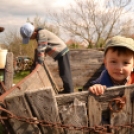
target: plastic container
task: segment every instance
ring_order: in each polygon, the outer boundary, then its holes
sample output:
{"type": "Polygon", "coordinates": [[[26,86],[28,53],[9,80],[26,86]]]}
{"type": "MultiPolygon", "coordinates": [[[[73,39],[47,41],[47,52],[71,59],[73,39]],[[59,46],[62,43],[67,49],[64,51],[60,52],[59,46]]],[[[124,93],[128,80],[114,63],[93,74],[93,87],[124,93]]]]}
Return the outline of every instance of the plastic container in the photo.
{"type": "Polygon", "coordinates": [[[7,50],[5,49],[0,49],[0,69],[4,69],[6,64],[6,60],[7,50]]]}

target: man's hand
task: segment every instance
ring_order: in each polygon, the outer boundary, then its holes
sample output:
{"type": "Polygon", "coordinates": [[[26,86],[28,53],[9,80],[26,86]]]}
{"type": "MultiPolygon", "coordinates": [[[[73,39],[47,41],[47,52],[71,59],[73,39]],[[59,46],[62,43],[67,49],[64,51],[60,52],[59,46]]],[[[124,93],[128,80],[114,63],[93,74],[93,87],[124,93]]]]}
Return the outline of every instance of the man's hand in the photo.
{"type": "Polygon", "coordinates": [[[0,27],[0,32],[3,32],[4,31],[4,27],[0,27]]]}
{"type": "Polygon", "coordinates": [[[104,92],[106,88],[106,86],[104,85],[98,84],[96,84],[90,87],[89,88],[88,90],[92,93],[98,96],[99,95],[105,94],[104,93],[104,92]]]}

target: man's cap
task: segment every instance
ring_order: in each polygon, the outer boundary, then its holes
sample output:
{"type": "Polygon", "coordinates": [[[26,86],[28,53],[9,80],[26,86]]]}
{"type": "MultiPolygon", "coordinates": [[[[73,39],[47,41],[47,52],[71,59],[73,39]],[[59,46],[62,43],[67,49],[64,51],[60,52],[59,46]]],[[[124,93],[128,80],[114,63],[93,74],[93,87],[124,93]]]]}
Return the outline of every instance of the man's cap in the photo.
{"type": "Polygon", "coordinates": [[[28,44],[29,41],[32,34],[33,34],[34,30],[34,26],[30,23],[28,23],[24,24],[24,25],[20,27],[20,33],[23,39],[23,44],[28,44]]]}
{"type": "Polygon", "coordinates": [[[4,31],[4,27],[0,27],[0,32],[3,32],[4,31]]]}
{"type": "Polygon", "coordinates": [[[129,49],[134,52],[134,40],[132,38],[128,38],[121,36],[115,36],[113,37],[106,42],[105,51],[105,53],[107,49],[111,47],[124,47],[128,49],[129,49]]]}

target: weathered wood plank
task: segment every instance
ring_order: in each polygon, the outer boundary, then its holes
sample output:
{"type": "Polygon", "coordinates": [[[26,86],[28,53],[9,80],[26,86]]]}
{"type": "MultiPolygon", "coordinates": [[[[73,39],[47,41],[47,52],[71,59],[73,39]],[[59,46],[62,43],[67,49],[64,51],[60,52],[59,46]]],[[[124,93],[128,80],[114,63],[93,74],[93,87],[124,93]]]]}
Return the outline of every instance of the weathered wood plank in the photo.
{"type": "MultiPolygon", "coordinates": [[[[102,65],[102,63],[94,63],[86,64],[88,63],[84,64],[80,64],[79,61],[75,64],[76,63],[72,64],[71,65],[71,69],[72,71],[81,70],[85,69],[85,71],[88,71],[87,69],[91,70],[90,71],[94,71],[95,73],[95,70],[100,68],[102,65]]],[[[59,72],[58,71],[58,67],[57,64],[52,66],[50,63],[48,66],[50,69],[50,70],[55,71],[59,72]]]]}
{"type": "MultiPolygon", "coordinates": [[[[32,109],[33,113],[35,113],[35,114],[39,120],[44,120],[51,123],[51,122],[56,123],[60,122],[58,111],[57,103],[55,98],[54,93],[51,88],[47,88],[49,89],[42,89],[26,91],[25,93],[28,101],[32,109]]],[[[46,127],[41,126],[41,131],[42,129],[43,134],[58,134],[63,133],[62,129],[59,129],[46,126],[46,127]]]]}
{"type": "Polygon", "coordinates": [[[88,99],[88,114],[90,127],[97,126],[101,125],[102,117],[102,111],[101,104],[97,101],[95,100],[93,96],[89,96],[88,99]]]}
{"type": "Polygon", "coordinates": [[[75,130],[77,129],[70,127],[72,126],[81,127],[85,126],[83,127],[88,127],[88,123],[87,112],[86,104],[83,102],[82,102],[75,98],[73,103],[67,105],[63,105],[65,106],[58,108],[61,110],[59,110],[62,120],[63,124],[69,127],[70,128],[66,128],[64,129],[66,133],[67,134],[85,134],[89,132],[85,132],[81,130],[75,130]]]}
{"type": "Polygon", "coordinates": [[[44,68],[49,79],[54,90],[56,94],[58,94],[59,88],[54,79],[49,69],[45,63],[44,61],[44,68]]]}
{"type": "Polygon", "coordinates": [[[5,86],[7,90],[12,87],[13,81],[13,72],[14,74],[13,65],[13,53],[12,52],[8,52],[6,58],[5,72],[4,79],[5,86]]]}
{"type": "Polygon", "coordinates": [[[25,90],[30,90],[44,88],[48,87],[52,88],[52,86],[49,80],[47,74],[46,76],[46,72],[45,72],[43,67],[40,65],[38,65],[38,66],[33,72],[18,83],[15,85],[15,89],[8,95],[8,97],[12,96],[10,97],[15,96],[21,94],[25,92],[25,90]]]}
{"type": "MultiPolygon", "coordinates": [[[[125,91],[126,86],[116,86],[114,87],[108,88],[103,95],[99,96],[96,96],[91,93],[88,91],[76,92],[69,94],[56,95],[56,98],[58,105],[63,105],[67,103],[73,102],[75,98],[79,98],[78,99],[87,103],[88,101],[88,97],[89,95],[94,96],[95,99],[100,102],[104,103],[108,103],[108,101],[109,101],[113,98],[117,97],[118,96],[122,96],[124,93],[124,89],[125,91]]],[[[133,89],[134,85],[134,84],[126,87],[129,88],[131,90],[133,89]]]]}
{"type": "MultiPolygon", "coordinates": [[[[78,92],[69,94],[57,95],[56,98],[58,105],[59,109],[60,108],[69,104],[73,103],[75,99],[77,99],[83,102],[87,103],[88,101],[88,97],[92,100],[90,97],[94,98],[96,101],[95,100],[94,104],[89,104],[93,106],[91,107],[93,112],[92,111],[92,116],[94,111],[95,113],[94,105],[99,103],[99,107],[101,107],[102,114],[100,111],[101,117],[99,115],[99,118],[102,118],[98,121],[97,119],[97,123],[99,124],[101,119],[101,125],[109,124],[110,117],[109,113],[108,106],[110,100],[117,97],[122,96],[124,95],[124,90],[126,93],[125,89],[128,88],[126,89],[130,92],[126,94],[128,96],[130,93],[132,98],[132,95],[134,91],[134,83],[133,85],[127,86],[118,86],[112,87],[107,89],[104,94],[100,96],[96,96],[87,91],[78,92]]],[[[130,104],[128,100],[127,104],[129,105],[126,106],[130,106],[129,104],[130,104]]],[[[129,112],[132,114],[130,108],[130,111],[129,110],[126,112],[129,112]]],[[[90,109],[88,109],[89,111],[87,112],[90,112],[90,109]]],[[[90,121],[89,119],[89,123],[90,125],[90,121]]],[[[130,120],[131,116],[129,119],[130,120]]],[[[99,110],[98,111],[99,113],[99,110]]],[[[92,121],[93,123],[93,120],[92,121]]]]}
{"type": "MultiPolygon", "coordinates": [[[[30,111],[26,111],[26,116],[28,117],[32,117],[32,116],[29,106],[28,106],[26,101],[24,97],[25,91],[27,90],[31,90],[33,91],[34,89],[47,88],[47,87],[52,88],[52,87],[47,75],[46,74],[43,67],[39,65],[38,66],[30,75],[29,75],[17,84],[14,86],[14,90],[10,89],[13,91],[7,96],[6,96],[5,100],[7,103],[7,109],[11,111],[13,111],[13,113],[18,115],[20,116],[24,116],[25,114],[25,110],[29,109],[28,110],[30,111]],[[19,106],[19,103],[23,103],[21,104],[19,106]],[[22,107],[19,107],[20,106],[22,107]]],[[[24,133],[22,134],[27,133],[29,132],[27,131],[34,132],[32,133],[36,132],[34,128],[30,126],[25,123],[16,121],[13,121],[15,125],[12,126],[12,121],[11,119],[10,123],[14,130],[18,134],[17,132],[24,133]],[[24,124],[24,128],[23,126],[24,124]]]]}
{"type": "MultiPolygon", "coordinates": [[[[7,97],[5,101],[6,103],[7,109],[11,111],[14,114],[18,116],[21,116],[29,118],[35,118],[32,115],[32,114],[27,103],[23,94],[19,96],[7,97]]],[[[10,119],[9,122],[12,127],[13,130],[15,134],[41,134],[41,133],[38,127],[36,126],[38,125],[31,125],[25,122],[22,122],[14,119],[10,119]]]]}
{"type": "Polygon", "coordinates": [[[125,124],[126,125],[131,123],[132,115],[132,110],[131,95],[131,90],[130,90],[126,88],[125,91],[124,96],[126,99],[126,103],[122,110],[118,112],[115,112],[111,111],[111,116],[110,121],[111,125],[116,126],[116,125],[119,126],[124,125],[124,127],[120,127],[118,130],[114,130],[114,133],[117,134],[129,134],[131,133],[131,129],[129,128],[125,128],[125,124]]]}

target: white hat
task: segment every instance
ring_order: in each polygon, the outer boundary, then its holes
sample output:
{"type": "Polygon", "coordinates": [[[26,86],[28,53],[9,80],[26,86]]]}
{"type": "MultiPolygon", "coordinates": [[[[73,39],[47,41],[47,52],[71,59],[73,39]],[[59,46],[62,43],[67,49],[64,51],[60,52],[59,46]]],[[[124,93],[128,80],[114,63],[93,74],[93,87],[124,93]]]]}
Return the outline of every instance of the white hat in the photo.
{"type": "Polygon", "coordinates": [[[33,34],[34,30],[34,26],[30,23],[28,23],[24,24],[22,27],[21,25],[20,32],[20,33],[23,39],[23,44],[28,44],[29,41],[32,34],[33,34]]]}

